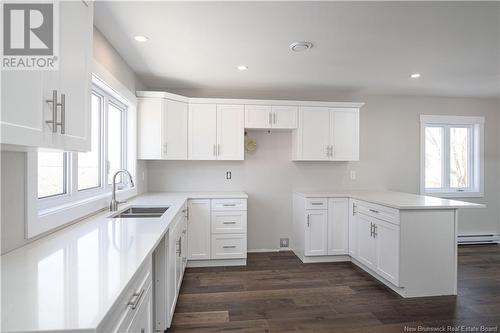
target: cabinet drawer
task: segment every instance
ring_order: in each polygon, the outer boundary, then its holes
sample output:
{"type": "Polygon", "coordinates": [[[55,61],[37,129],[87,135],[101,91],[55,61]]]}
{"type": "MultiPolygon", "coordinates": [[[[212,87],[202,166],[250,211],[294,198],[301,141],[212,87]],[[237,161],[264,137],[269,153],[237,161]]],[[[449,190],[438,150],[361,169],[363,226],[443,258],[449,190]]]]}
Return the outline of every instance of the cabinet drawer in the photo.
{"type": "Polygon", "coordinates": [[[212,235],[212,259],[232,259],[247,258],[247,234],[221,234],[219,235],[212,235]]]}
{"type": "Polygon", "coordinates": [[[354,201],[355,212],[364,214],[365,215],[377,218],[378,219],[399,225],[399,210],[392,208],[380,205],[362,201],[354,201]]]}
{"type": "Polygon", "coordinates": [[[237,211],[246,211],[247,209],[247,200],[245,199],[212,199],[211,202],[211,210],[214,211],[224,211],[228,210],[237,211]]]}
{"type": "Polygon", "coordinates": [[[306,209],[327,209],[327,204],[328,206],[327,199],[328,198],[310,198],[306,199],[306,209]]]}
{"type": "Polygon", "coordinates": [[[139,306],[139,305],[147,295],[148,289],[150,289],[152,284],[152,259],[149,257],[127,286],[125,290],[116,302],[106,319],[104,320],[105,324],[103,325],[102,332],[124,332],[131,324],[139,306]]]}
{"type": "Polygon", "coordinates": [[[211,226],[211,232],[214,234],[228,234],[247,233],[247,211],[212,211],[211,226]]]}

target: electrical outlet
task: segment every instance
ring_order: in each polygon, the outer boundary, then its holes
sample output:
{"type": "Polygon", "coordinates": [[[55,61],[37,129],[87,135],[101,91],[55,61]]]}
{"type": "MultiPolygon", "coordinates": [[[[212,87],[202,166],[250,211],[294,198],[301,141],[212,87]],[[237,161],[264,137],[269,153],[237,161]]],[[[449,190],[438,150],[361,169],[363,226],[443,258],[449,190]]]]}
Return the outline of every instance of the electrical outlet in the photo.
{"type": "Polygon", "coordinates": [[[283,248],[289,247],[289,238],[280,238],[280,247],[283,248]]]}
{"type": "Polygon", "coordinates": [[[232,175],[231,171],[227,171],[226,174],[226,178],[227,180],[231,180],[232,179],[232,175]]]}
{"type": "Polygon", "coordinates": [[[355,170],[351,170],[350,173],[350,179],[352,180],[356,180],[356,172],[355,170]]]}

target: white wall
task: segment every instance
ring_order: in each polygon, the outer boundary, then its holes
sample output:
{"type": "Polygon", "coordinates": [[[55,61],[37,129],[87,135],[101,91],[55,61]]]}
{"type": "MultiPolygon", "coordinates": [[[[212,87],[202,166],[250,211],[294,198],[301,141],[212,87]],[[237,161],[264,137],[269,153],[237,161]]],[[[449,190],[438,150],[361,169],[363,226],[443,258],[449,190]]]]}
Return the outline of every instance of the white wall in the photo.
{"type": "MultiPolygon", "coordinates": [[[[1,249],[2,254],[25,244],[38,238],[34,238],[27,241],[24,237],[24,224],[25,196],[26,196],[24,183],[26,180],[26,153],[20,152],[1,152],[1,249]]],[[[136,90],[142,90],[145,88],[143,84],[124,60],[98,30],[94,27],[93,54],[94,60],[98,63],[134,95],[136,90]]],[[[142,161],[138,161],[136,168],[137,177],[136,182],[139,194],[147,191],[147,175],[146,164],[142,161]]]]}
{"type": "Polygon", "coordinates": [[[498,100],[445,98],[378,96],[366,96],[355,99],[366,103],[361,112],[360,162],[291,162],[291,132],[268,132],[250,131],[249,135],[257,139],[258,148],[256,154],[246,154],[245,161],[237,162],[209,161],[148,161],[148,190],[153,191],[217,190],[244,190],[249,194],[248,209],[248,219],[249,249],[278,249],[279,237],[290,237],[292,190],[359,189],[385,189],[419,193],[420,161],[420,129],[419,114],[473,115],[486,117],[485,134],[485,197],[480,199],[470,199],[470,201],[486,203],[488,208],[480,210],[469,210],[459,213],[459,233],[499,232],[499,189],[498,174],[499,138],[497,134],[500,125],[498,100]],[[349,180],[349,170],[357,170],[357,181],[349,180]],[[225,173],[232,170],[232,181],[225,180],[225,173]]]}

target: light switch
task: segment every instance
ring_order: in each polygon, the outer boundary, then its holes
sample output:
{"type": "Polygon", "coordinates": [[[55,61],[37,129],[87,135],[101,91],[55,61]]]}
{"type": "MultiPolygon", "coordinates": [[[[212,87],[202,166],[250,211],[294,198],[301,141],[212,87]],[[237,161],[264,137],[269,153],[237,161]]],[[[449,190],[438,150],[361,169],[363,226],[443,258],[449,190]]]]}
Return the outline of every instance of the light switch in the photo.
{"type": "Polygon", "coordinates": [[[227,180],[231,180],[232,176],[231,171],[227,171],[226,174],[226,178],[227,180]]]}

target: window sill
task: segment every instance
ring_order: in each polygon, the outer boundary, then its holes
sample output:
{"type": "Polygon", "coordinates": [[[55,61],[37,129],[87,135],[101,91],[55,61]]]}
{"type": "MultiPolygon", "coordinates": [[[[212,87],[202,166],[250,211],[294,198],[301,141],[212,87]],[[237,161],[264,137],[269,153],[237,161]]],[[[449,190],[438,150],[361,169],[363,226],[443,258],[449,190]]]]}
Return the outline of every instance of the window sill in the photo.
{"type": "Polygon", "coordinates": [[[483,192],[472,191],[466,192],[468,191],[460,192],[427,192],[423,191],[422,195],[432,196],[442,198],[481,198],[485,197],[483,192]]]}
{"type": "MultiPolygon", "coordinates": [[[[111,193],[109,192],[88,198],[72,202],[41,210],[37,210],[36,214],[32,215],[26,229],[26,233],[25,237],[28,239],[50,231],[56,230],[62,227],[92,215],[107,207],[111,199],[111,193]]],[[[137,190],[136,187],[117,191],[117,200],[125,200],[137,195],[137,190]]]]}

